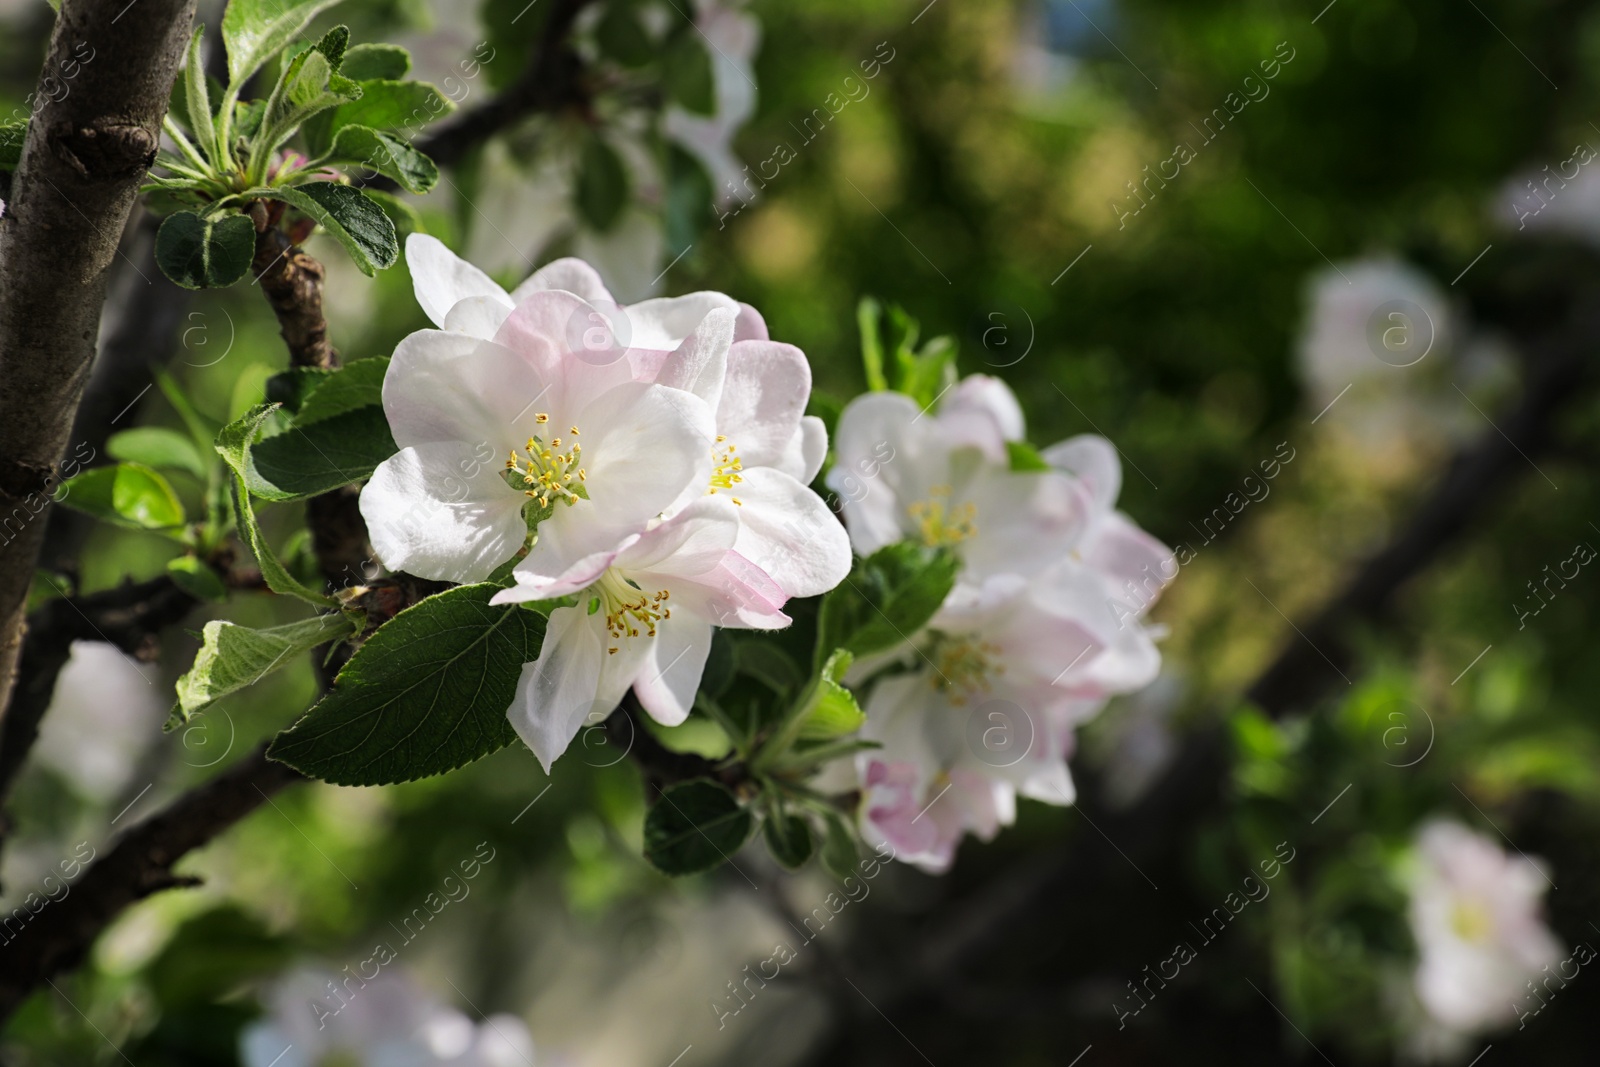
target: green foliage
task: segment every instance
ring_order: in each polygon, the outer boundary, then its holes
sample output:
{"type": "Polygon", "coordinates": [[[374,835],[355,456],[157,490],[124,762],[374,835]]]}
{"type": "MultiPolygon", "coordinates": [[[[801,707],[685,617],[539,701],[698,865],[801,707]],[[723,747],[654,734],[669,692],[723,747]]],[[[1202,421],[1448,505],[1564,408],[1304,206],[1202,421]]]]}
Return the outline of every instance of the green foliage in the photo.
{"type": "Polygon", "coordinates": [[[246,216],[234,213],[210,218],[193,212],[181,211],[166,217],[158,231],[156,245],[156,260],[163,272],[178,284],[191,289],[228,286],[244,277],[249,270],[255,249],[256,235],[252,221],[246,216]]]}
{"type": "Polygon", "coordinates": [[[843,650],[858,657],[887,650],[910,640],[936,612],[954,585],[959,563],[949,550],[928,548],[912,541],[883,547],[865,560],[857,560],[845,582],[824,596],[819,619],[817,656],[843,650]]]}
{"type": "Polygon", "coordinates": [[[317,14],[330,7],[339,0],[229,0],[222,22],[222,32],[228,58],[229,81],[233,87],[239,87],[271,58],[295,40],[317,14]]]}
{"type": "Polygon", "coordinates": [[[812,829],[808,820],[801,816],[775,810],[763,821],[763,838],[773,857],[785,868],[792,871],[802,868],[809,860],[815,850],[816,844],[812,829]]]}
{"type": "Polygon", "coordinates": [[[714,113],[716,104],[713,71],[710,54],[697,35],[682,32],[668,47],[664,58],[663,82],[670,98],[688,111],[708,115],[714,113]]]}
{"type": "Polygon", "coordinates": [[[1012,471],[1023,472],[1049,471],[1051,467],[1033,446],[1024,441],[1007,441],[1006,446],[1009,466],[1012,471]]]}
{"type": "Polygon", "coordinates": [[[312,181],[299,186],[258,188],[239,195],[244,198],[278,200],[289,204],[320,224],[343,245],[359,269],[369,276],[394,264],[399,254],[399,244],[394,225],[381,206],[358,190],[332,181],[312,181]]]}
{"type": "Polygon", "coordinates": [[[151,467],[139,463],[123,462],[115,465],[91,468],[62,483],[60,502],[105,522],[128,528],[166,531],[182,526],[185,521],[184,509],[168,481],[151,467]]]}
{"type": "Polygon", "coordinates": [[[166,566],[167,572],[177,586],[199,600],[212,603],[221,603],[227,600],[227,587],[212,568],[196,557],[189,555],[182,555],[169,560],[166,566]]]}
{"type": "Polygon", "coordinates": [[[823,868],[836,878],[841,879],[857,873],[856,868],[860,853],[857,838],[843,818],[836,813],[829,813],[825,818],[825,833],[819,856],[823,868]]]}
{"type": "Polygon", "coordinates": [[[545,617],[516,605],[492,606],[488,601],[500,588],[488,583],[455,588],[420,601],[377,629],[341,670],[331,690],[307,714],[272,742],[268,755],[314,777],[343,785],[375,785],[414,780],[451,771],[508,745],[517,737],[507,717],[523,666],[537,659],[545,628],[545,617]]]}
{"type": "Polygon", "coordinates": [[[273,500],[303,499],[367,478],[375,468],[397,450],[382,408],[372,406],[306,424],[296,421],[285,431],[260,441],[251,451],[252,466],[264,491],[257,494],[273,500]]]}
{"type": "Polygon", "coordinates": [[[890,343],[886,361],[883,339],[883,306],[873,298],[863,298],[857,305],[857,324],[860,335],[863,368],[870,390],[892,389],[906,394],[927,409],[957,380],[956,358],[957,347],[953,337],[936,336],[918,348],[920,324],[897,305],[888,309],[890,343]]]}
{"type": "Polygon", "coordinates": [[[708,779],[697,779],[668,786],[646,816],[644,831],[644,855],[656,868],[670,875],[684,875],[711,870],[729,860],[749,838],[754,826],[753,816],[725,786],[708,779]]]}
{"type": "Polygon", "coordinates": [[[200,25],[195,28],[187,54],[185,73],[181,82],[184,92],[184,102],[190,128],[207,159],[214,164],[220,159],[214,116],[202,54],[205,27],[200,25]]]}
{"type": "Polygon", "coordinates": [[[191,438],[166,427],[135,427],[116,433],[107,440],[107,451],[114,458],[155,468],[182,470],[198,478],[205,478],[209,463],[191,438]]]}
{"type": "Polygon", "coordinates": [[[337,163],[360,164],[394,180],[411,193],[428,193],[437,183],[439,176],[438,168],[430,158],[414,148],[406,141],[389,133],[358,125],[347,125],[338,130],[328,154],[329,161],[337,163]]]}
{"type": "Polygon", "coordinates": [[[285,666],[291,658],[328,642],[349,636],[359,631],[360,617],[338,613],[330,613],[268,629],[252,629],[224,620],[211,620],[203,628],[202,645],[189,671],[179,678],[176,686],[177,702],[167,726],[169,730],[184,724],[223,697],[259,682],[263,677],[285,666]]]}
{"type": "Polygon", "coordinates": [[[401,80],[410,71],[412,62],[409,52],[401,46],[384,43],[364,43],[351,46],[345,51],[339,71],[345,76],[359,82],[378,79],[387,80],[401,80]]]}
{"type": "Polygon", "coordinates": [[[608,231],[617,221],[628,202],[630,184],[625,164],[619,154],[597,133],[585,140],[575,189],[576,207],[583,220],[596,230],[602,232],[608,231]]]}

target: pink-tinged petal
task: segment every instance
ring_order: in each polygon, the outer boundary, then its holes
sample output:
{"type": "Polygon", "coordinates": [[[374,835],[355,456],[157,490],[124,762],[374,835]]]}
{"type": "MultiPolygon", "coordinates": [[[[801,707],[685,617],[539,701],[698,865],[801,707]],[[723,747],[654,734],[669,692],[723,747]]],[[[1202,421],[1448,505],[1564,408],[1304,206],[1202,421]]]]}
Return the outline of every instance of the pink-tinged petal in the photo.
{"type": "Polygon", "coordinates": [[[828,443],[827,430],[822,420],[814,416],[804,416],[801,421],[800,429],[799,454],[801,461],[801,469],[798,473],[786,470],[797,478],[803,484],[809,485],[814,482],[826,458],[828,443]]]}
{"type": "Polygon", "coordinates": [[[602,614],[589,615],[582,608],[562,607],[551,613],[538,660],[524,665],[508,717],[519,736],[538,757],[546,772],[585,725],[599,725],[617,706],[646,654],[641,642],[623,642],[615,647],[609,643],[602,614]]]}
{"type": "Polygon", "coordinates": [[[511,305],[497,296],[481,295],[466,298],[456,303],[445,316],[442,328],[446,331],[465,334],[487,340],[493,338],[501,325],[513,310],[511,305]]]}
{"type": "Polygon", "coordinates": [[[676,297],[650,299],[625,307],[628,335],[625,340],[630,348],[672,351],[695,330],[712,310],[722,308],[738,313],[738,303],[722,293],[703,291],[676,297]]]}
{"type": "Polygon", "coordinates": [[[546,390],[550,380],[510,350],[465,334],[425,330],[408,335],[397,345],[383,382],[383,407],[397,445],[401,447],[446,441],[464,442],[477,447],[484,462],[502,468],[509,449],[525,443],[517,434],[517,410],[546,390]]]}
{"type": "Polygon", "coordinates": [[[1172,551],[1120,513],[1106,513],[1096,522],[1083,549],[1083,563],[1104,575],[1120,597],[1142,613],[1152,605],[1168,582],[1176,577],[1180,567],[1172,551]]]}
{"type": "Polygon", "coordinates": [[[700,496],[682,511],[635,539],[619,554],[616,565],[626,574],[647,573],[664,578],[693,578],[706,574],[720,565],[735,543],[739,530],[739,517],[733,504],[713,497],[700,496]]]}
{"type": "MultiPolygon", "coordinates": [[[[636,377],[686,391],[700,398],[715,410],[723,390],[723,383],[728,371],[728,363],[734,320],[732,311],[719,307],[711,309],[689,335],[673,350],[658,360],[646,351],[641,352],[635,371],[636,377]],[[652,372],[647,379],[639,372],[653,364],[652,372]]],[[[630,350],[630,358],[639,349],[630,350]]]]}
{"type": "Polygon", "coordinates": [[[374,549],[387,567],[432,580],[465,583],[481,581],[520,549],[527,535],[521,513],[522,498],[503,483],[489,464],[474,478],[461,473],[477,460],[468,446],[452,442],[440,442],[405,448],[379,465],[362,491],[359,504],[374,549]]]}
{"type": "MultiPolygon", "coordinates": [[[[497,343],[512,351],[537,370],[552,387],[551,396],[541,402],[560,409],[566,399],[566,374],[575,365],[601,363],[615,362],[623,357],[621,351],[607,348],[597,356],[575,357],[573,353],[591,353],[593,349],[585,348],[585,333],[594,328],[595,316],[601,315],[593,306],[565,291],[539,291],[531,294],[504,320],[494,338],[497,343]]],[[[608,322],[601,316],[601,330],[608,322]]]]}
{"type": "Polygon", "coordinates": [[[553,261],[533,273],[512,292],[510,297],[514,306],[520,304],[534,293],[555,290],[568,292],[595,306],[615,306],[615,302],[595,269],[581,259],[568,257],[553,261]]]}
{"type": "Polygon", "coordinates": [[[647,641],[649,650],[633,686],[641,705],[658,722],[667,726],[676,726],[685,720],[693,706],[711,645],[712,627],[708,622],[688,615],[675,616],[659,623],[656,637],[647,641]]]}
{"type": "Polygon", "coordinates": [[[746,341],[733,346],[728,354],[726,378],[717,410],[717,430],[737,446],[746,466],[765,466],[779,464],[795,434],[811,392],[811,371],[803,353],[793,346],[769,341],[746,341]]]}
{"type": "Polygon", "coordinates": [[[1108,510],[1114,506],[1120,491],[1121,480],[1120,459],[1114,446],[1105,438],[1090,433],[1073,437],[1045,448],[1040,454],[1046,462],[1077,477],[1085,483],[1099,509],[1108,510]]]}
{"type": "Polygon", "coordinates": [[[461,300],[479,296],[495,298],[509,306],[511,302],[504,290],[481,270],[458,257],[436,238],[414,232],[407,239],[405,248],[407,265],[412,277],[415,296],[422,309],[435,324],[445,329],[447,314],[461,300]]]}
{"type": "Polygon", "coordinates": [[[744,480],[731,490],[743,504],[739,509],[740,527],[736,550],[762,570],[790,597],[817,596],[837,586],[849,572],[852,560],[849,539],[845,529],[817,494],[787,475],[773,469],[760,467],[744,471],[744,480]]]}
{"type": "MultiPolygon", "coordinates": [[[[783,590],[764,572],[736,552],[729,551],[715,568],[693,578],[667,578],[671,583],[674,611],[685,610],[722,628],[761,629],[782,629],[793,621],[781,610],[786,600],[783,590]]],[[[645,577],[640,577],[641,586],[649,584],[645,577]]]]}
{"type": "Polygon", "coordinates": [[[768,329],[763,317],[753,306],[740,301],[734,331],[734,342],[750,340],[769,340],[768,329]]]}
{"type": "Polygon", "coordinates": [[[863,557],[886,545],[900,541],[911,532],[906,526],[905,507],[925,495],[917,470],[929,463],[917,421],[922,412],[910,398],[898,393],[879,392],[863,395],[847,405],[838,423],[834,439],[835,463],[825,481],[840,499],[853,547],[863,557]]]}
{"type": "Polygon", "coordinates": [[[1054,760],[1036,768],[1017,790],[1025,797],[1057,806],[1072,806],[1076,799],[1075,785],[1065,761],[1054,760]]]}
{"type": "Polygon", "coordinates": [[[584,538],[582,526],[567,525],[546,531],[542,524],[540,538],[545,550],[538,553],[539,543],[513,569],[514,586],[495,594],[491,602],[496,604],[546,600],[574,594],[594,583],[614,561],[618,553],[617,547],[587,552],[595,543],[584,538]],[[573,545],[555,543],[561,533],[576,534],[573,545]],[[549,568],[549,574],[541,568],[549,568]]]}

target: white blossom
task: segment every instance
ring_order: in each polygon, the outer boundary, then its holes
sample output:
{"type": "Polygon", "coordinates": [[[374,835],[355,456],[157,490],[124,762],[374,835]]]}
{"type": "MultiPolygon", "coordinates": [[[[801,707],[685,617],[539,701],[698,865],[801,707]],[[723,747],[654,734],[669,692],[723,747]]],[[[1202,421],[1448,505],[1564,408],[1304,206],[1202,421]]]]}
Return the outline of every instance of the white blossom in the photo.
{"type": "Polygon", "coordinates": [[[1517,1020],[1519,1003],[1528,995],[1527,983],[1562,958],[1562,946],[1541,918],[1541,900],[1550,883],[1537,861],[1505,852],[1496,842],[1455,822],[1439,820],[1424,825],[1416,840],[1414,863],[1409,873],[1410,924],[1420,955],[1414,978],[1415,992],[1429,1018],[1447,1030],[1467,1034],[1493,1029],[1517,1020]]]}
{"type": "Polygon", "coordinates": [[[666,726],[681,724],[691,710],[710,647],[713,627],[774,629],[791,622],[781,611],[786,596],[767,574],[733,550],[740,531],[736,505],[714,497],[701,497],[677,515],[587,560],[594,568],[560,581],[528,583],[519,572],[517,585],[494,596],[494,604],[576,595],[577,604],[553,609],[538,659],[524,666],[510,714],[514,727],[548,770],[585,723],[596,723],[616,706],[631,685],[645,710],[666,726]]]}
{"type": "Polygon", "coordinates": [[[101,802],[109,801],[131,783],[142,755],[159,739],[167,708],[154,682],[156,667],[144,667],[112,645],[97,641],[75,641],[57,681],[48,711],[42,721],[34,753],[39,762],[64,776],[81,794],[101,802]]]}
{"type": "Polygon", "coordinates": [[[480,1023],[426,994],[407,975],[386,971],[369,980],[304,965],[280,978],[263,997],[268,1016],[246,1028],[239,1039],[242,1067],[532,1067],[536,1062],[533,1040],[521,1018],[503,1013],[488,1016],[480,1023]]]}

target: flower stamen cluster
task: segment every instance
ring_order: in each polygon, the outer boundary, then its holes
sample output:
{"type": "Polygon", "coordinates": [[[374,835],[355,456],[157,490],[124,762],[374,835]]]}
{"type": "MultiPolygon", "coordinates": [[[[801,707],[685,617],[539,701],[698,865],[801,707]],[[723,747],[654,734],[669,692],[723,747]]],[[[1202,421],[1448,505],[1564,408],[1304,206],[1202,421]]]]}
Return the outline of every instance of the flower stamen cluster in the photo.
{"type": "MultiPolygon", "coordinates": [[[[708,495],[714,495],[721,489],[732,490],[735,485],[744,481],[742,474],[744,460],[734,454],[737,448],[735,444],[724,444],[727,440],[726,435],[717,435],[716,443],[725,447],[713,449],[713,468],[708,495]]],[[[743,506],[743,502],[737,497],[730,497],[735,505],[743,506]]]]}
{"type": "Polygon", "coordinates": [[[912,502],[908,507],[908,514],[918,525],[923,543],[931,547],[951,547],[970,539],[976,534],[976,505],[968,501],[952,509],[949,502],[954,490],[950,485],[936,485],[930,491],[929,500],[912,502]]]}
{"type": "MultiPolygon", "coordinates": [[[[548,507],[552,497],[570,506],[587,495],[581,484],[586,481],[586,470],[580,466],[582,447],[576,440],[565,453],[560,451],[562,439],[556,436],[547,444],[537,434],[527,439],[523,457],[515,450],[510,451],[506,466],[508,481],[529,497],[537,500],[541,507],[548,507]],[[580,484],[575,488],[571,485],[575,477],[580,484]]],[[[549,414],[539,413],[535,420],[542,424],[548,422],[549,414]]],[[[568,432],[575,437],[579,434],[578,426],[572,426],[568,432]]]]}
{"type": "MultiPolygon", "coordinates": [[[[647,637],[657,637],[657,622],[671,618],[671,610],[665,603],[670,597],[670,590],[664,589],[649,594],[619,575],[613,569],[608,569],[593,587],[605,611],[605,618],[608,632],[616,640],[641,636],[639,627],[644,627],[647,637]]],[[[619,651],[619,647],[609,646],[607,654],[614,655],[619,651]]]]}

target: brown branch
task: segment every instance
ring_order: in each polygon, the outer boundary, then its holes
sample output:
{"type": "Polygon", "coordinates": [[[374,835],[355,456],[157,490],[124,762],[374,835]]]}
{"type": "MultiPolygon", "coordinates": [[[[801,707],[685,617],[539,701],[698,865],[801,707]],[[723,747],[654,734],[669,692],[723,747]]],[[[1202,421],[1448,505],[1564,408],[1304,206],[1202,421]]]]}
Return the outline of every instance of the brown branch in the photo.
{"type": "Polygon", "coordinates": [[[291,366],[329,369],[338,365],[337,356],[327,340],[327,325],[322,308],[323,266],[305,253],[278,226],[268,226],[258,234],[253,272],[276,316],[291,358],[291,366]]]}
{"type": "Polygon", "coordinates": [[[38,98],[46,102],[31,119],[0,231],[0,523],[21,522],[15,534],[8,524],[0,548],[0,708],[7,702],[20,652],[26,597],[46,529],[36,512],[46,510],[93,356],[109,266],[143,178],[157,151],[159,133],[194,10],[194,0],[63,0],[39,83],[38,98]]]}
{"type": "Polygon", "coordinates": [[[81,597],[52,599],[30,614],[10,706],[0,726],[0,804],[4,803],[38,735],[39,725],[53,695],[57,679],[69,656],[74,640],[107,641],[131,656],[149,652],[159,630],[181,620],[196,602],[165,575],[145,582],[132,583],[81,597]]]}
{"type": "Polygon", "coordinates": [[[267,761],[263,745],[210,781],[180,796],[163,810],[128,830],[103,857],[93,864],[65,896],[41,909],[4,948],[5,967],[0,969],[0,1023],[4,1022],[38,985],[57,974],[77,966],[105,927],[127,907],[162,889],[195,884],[194,880],[175,874],[173,868],[185,854],[207,843],[257,808],[284,787],[303,778],[285,764],[267,761]]]}

